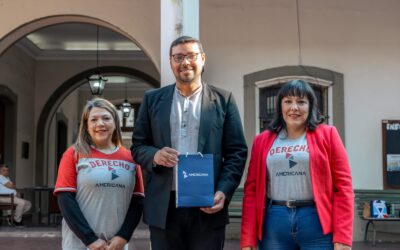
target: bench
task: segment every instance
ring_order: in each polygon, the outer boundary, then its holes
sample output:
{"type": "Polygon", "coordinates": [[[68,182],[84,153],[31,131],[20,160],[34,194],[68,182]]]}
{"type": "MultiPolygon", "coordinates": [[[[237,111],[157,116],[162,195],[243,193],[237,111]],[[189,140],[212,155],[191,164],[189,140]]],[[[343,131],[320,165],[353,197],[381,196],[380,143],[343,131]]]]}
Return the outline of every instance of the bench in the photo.
{"type": "Polygon", "coordinates": [[[243,187],[238,187],[231,199],[229,207],[228,206],[229,217],[232,219],[240,221],[240,220],[242,217],[242,207],[243,191],[243,187]]]}
{"type": "Polygon", "coordinates": [[[15,212],[16,206],[17,206],[14,202],[14,194],[0,194],[0,197],[3,198],[10,198],[10,202],[0,202],[0,214],[3,211],[11,210],[11,215],[7,215],[3,216],[0,216],[1,219],[8,219],[9,217],[10,216],[11,219],[8,221],[12,224],[10,225],[13,226],[13,220],[15,212]]]}
{"type": "MultiPolygon", "coordinates": [[[[357,211],[358,216],[363,220],[367,221],[367,222],[364,234],[364,242],[368,241],[367,240],[368,229],[370,225],[372,226],[373,238],[373,242],[372,242],[375,247],[376,243],[376,233],[375,222],[387,222],[400,221],[399,215],[400,203],[400,190],[354,190],[355,194],[355,203],[357,211]],[[363,215],[364,203],[370,203],[371,200],[384,200],[388,204],[395,205],[395,217],[383,218],[373,218],[369,217],[365,218],[363,215]]],[[[387,212],[390,213],[390,211],[387,212]]]]}

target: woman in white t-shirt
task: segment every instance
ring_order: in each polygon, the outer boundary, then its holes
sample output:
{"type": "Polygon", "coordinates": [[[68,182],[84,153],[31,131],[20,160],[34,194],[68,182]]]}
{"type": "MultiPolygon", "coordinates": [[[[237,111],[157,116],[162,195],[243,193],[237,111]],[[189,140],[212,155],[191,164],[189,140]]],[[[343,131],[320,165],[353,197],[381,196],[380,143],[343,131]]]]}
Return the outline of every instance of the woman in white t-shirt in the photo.
{"type": "Polygon", "coordinates": [[[254,140],[248,174],[244,188],[243,209],[241,233],[241,250],[253,250],[257,247],[261,250],[330,250],[351,250],[352,236],[354,196],[350,171],[347,155],[339,135],[335,127],[322,124],[322,120],[317,108],[317,99],[314,92],[308,83],[302,80],[293,80],[283,85],[279,91],[277,97],[275,117],[266,131],[257,136],[254,140]]]}
{"type": "Polygon", "coordinates": [[[67,250],[113,250],[128,249],[128,243],[134,230],[139,222],[142,212],[142,199],[144,195],[141,167],[134,163],[130,151],[121,146],[122,140],[118,115],[115,106],[105,99],[96,98],[88,102],[83,110],[78,137],[74,145],[67,149],[61,160],[55,189],[60,209],[64,219],[62,226],[62,249],[67,250]]]}

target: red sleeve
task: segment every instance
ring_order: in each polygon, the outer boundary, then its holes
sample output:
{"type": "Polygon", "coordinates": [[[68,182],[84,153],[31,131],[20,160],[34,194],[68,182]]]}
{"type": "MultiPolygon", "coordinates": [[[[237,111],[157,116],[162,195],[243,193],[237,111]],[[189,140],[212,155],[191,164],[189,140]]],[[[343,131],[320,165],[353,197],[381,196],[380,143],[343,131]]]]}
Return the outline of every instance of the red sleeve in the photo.
{"type": "Polygon", "coordinates": [[[333,242],[337,242],[352,246],[352,239],[354,211],[354,196],[352,184],[352,180],[350,168],[346,151],[338,133],[334,126],[331,131],[331,168],[334,186],[333,201],[333,242]]]}
{"type": "Polygon", "coordinates": [[[262,151],[260,148],[261,138],[261,134],[254,138],[251,155],[246,181],[244,185],[244,194],[242,206],[241,238],[240,243],[241,248],[246,247],[257,247],[257,224],[256,187],[257,171],[259,167],[260,155],[262,151]]]}
{"type": "Polygon", "coordinates": [[[136,171],[134,192],[133,195],[141,196],[144,197],[144,187],[142,174],[141,167],[140,165],[136,164],[136,171]]]}
{"type": "Polygon", "coordinates": [[[76,165],[77,161],[74,156],[75,152],[73,147],[69,147],[64,153],[62,158],[60,162],[57,179],[55,187],[54,194],[56,194],[59,192],[76,192],[76,186],[77,178],[76,165]]]}

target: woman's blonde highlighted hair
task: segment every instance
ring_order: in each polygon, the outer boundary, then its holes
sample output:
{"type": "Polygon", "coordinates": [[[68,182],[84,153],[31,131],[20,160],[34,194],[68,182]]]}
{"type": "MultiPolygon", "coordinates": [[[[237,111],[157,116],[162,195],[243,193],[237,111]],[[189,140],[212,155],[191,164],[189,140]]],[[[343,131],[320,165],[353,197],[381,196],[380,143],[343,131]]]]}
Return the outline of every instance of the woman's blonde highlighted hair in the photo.
{"type": "Polygon", "coordinates": [[[120,122],[116,107],[109,101],[105,99],[101,98],[95,98],[87,102],[83,110],[80,123],[79,132],[77,139],[74,145],[76,155],[77,154],[86,155],[90,155],[90,147],[93,143],[90,135],[88,132],[88,121],[90,112],[94,107],[101,108],[105,109],[111,114],[115,124],[115,129],[112,136],[112,142],[117,146],[122,146],[122,139],[120,122]]]}

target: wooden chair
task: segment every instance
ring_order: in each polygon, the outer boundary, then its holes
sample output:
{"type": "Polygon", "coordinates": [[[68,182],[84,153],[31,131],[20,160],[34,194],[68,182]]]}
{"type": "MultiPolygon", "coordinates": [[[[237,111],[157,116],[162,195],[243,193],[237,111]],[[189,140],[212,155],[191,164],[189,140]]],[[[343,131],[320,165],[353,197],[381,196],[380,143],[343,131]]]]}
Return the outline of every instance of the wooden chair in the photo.
{"type": "Polygon", "coordinates": [[[0,197],[3,198],[10,198],[10,202],[4,202],[0,201],[0,212],[4,211],[11,210],[11,215],[1,215],[1,217],[0,217],[2,220],[6,220],[10,217],[9,222],[10,222],[12,226],[14,226],[13,222],[14,220],[15,210],[17,205],[14,202],[14,194],[0,194],[0,197]]]}

